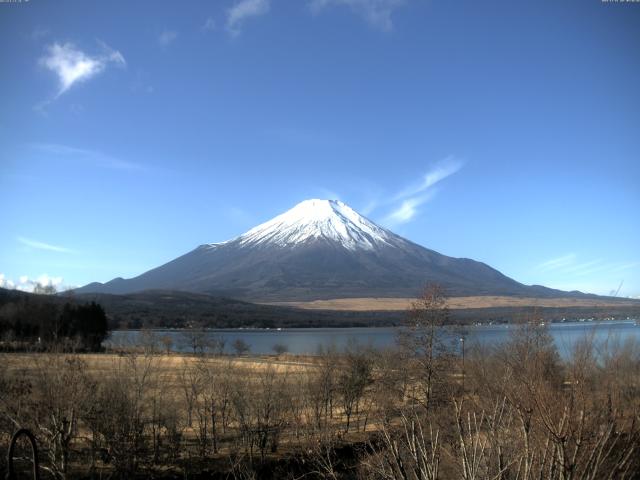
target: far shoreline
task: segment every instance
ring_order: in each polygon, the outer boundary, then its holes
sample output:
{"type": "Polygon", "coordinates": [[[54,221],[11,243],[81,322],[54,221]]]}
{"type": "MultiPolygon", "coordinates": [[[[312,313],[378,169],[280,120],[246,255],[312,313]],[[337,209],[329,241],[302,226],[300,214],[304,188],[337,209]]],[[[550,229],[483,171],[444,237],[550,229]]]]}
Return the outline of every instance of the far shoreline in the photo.
{"type": "MultiPolygon", "coordinates": [[[[321,327],[278,327],[274,328],[264,327],[242,327],[228,328],[206,327],[189,327],[175,328],[171,327],[129,328],[115,328],[110,331],[122,331],[141,332],[145,331],[156,332],[177,332],[190,331],[194,329],[201,330],[207,332],[211,331],[218,332],[267,332],[292,331],[347,330],[345,329],[362,330],[382,330],[391,329],[410,328],[410,325],[403,324],[401,325],[389,325],[385,326],[377,325],[361,325],[357,326],[349,325],[342,326],[336,325],[321,327]]],[[[572,325],[580,326],[586,324],[631,324],[638,325],[639,317],[635,317],[617,318],[607,318],[601,319],[595,318],[577,319],[555,320],[543,320],[542,324],[571,326],[572,325]]],[[[442,328],[453,327],[461,327],[465,328],[476,327],[503,327],[516,326],[527,322],[517,321],[505,321],[501,322],[452,323],[441,326],[442,328]]]]}

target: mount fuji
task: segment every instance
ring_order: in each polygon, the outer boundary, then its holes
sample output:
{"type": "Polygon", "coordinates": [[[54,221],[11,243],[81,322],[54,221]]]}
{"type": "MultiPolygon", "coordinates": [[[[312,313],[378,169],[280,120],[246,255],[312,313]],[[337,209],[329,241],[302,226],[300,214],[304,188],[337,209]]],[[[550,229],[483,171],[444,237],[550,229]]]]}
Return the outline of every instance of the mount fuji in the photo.
{"type": "Polygon", "coordinates": [[[130,279],[117,278],[105,283],[91,283],[75,291],[79,293],[101,293],[124,294],[150,290],[175,290],[225,296],[260,302],[302,301],[343,298],[372,297],[415,297],[426,282],[436,282],[442,285],[450,296],[466,296],[489,295],[543,297],[566,297],[569,293],[538,286],[525,286],[485,264],[470,259],[449,257],[423,247],[399,236],[367,219],[340,201],[311,199],[302,202],[291,209],[231,240],[220,243],[205,244],[163,265],[130,279]]]}

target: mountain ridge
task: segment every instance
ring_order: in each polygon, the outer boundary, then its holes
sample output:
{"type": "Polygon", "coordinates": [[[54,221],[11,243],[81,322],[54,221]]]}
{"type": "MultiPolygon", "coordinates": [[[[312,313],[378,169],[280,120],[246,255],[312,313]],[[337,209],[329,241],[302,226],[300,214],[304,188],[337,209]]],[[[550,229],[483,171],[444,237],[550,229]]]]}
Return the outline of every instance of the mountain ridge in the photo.
{"type": "Polygon", "coordinates": [[[356,297],[415,297],[426,282],[440,283],[450,296],[492,295],[550,297],[587,295],[580,292],[566,292],[539,286],[527,286],[510,278],[486,264],[467,258],[449,257],[414,243],[376,224],[340,201],[312,199],[301,202],[289,210],[249,230],[236,238],[219,243],[203,244],[181,256],[131,279],[116,278],[103,284],[94,282],[75,290],[79,293],[101,293],[124,294],[149,290],[165,289],[225,296],[256,302],[317,300],[356,297]]]}

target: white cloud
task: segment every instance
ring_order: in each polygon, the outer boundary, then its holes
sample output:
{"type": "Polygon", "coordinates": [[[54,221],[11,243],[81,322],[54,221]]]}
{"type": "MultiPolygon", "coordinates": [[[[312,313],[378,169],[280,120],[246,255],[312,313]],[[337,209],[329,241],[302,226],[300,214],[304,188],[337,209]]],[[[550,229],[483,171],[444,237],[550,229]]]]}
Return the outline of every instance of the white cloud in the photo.
{"type": "Polygon", "coordinates": [[[241,0],[228,10],[226,26],[227,30],[233,35],[239,35],[242,23],[248,18],[263,15],[269,12],[270,6],[270,0],[241,0]]]}
{"type": "Polygon", "coordinates": [[[0,288],[11,289],[15,288],[15,283],[11,280],[6,278],[5,274],[1,273],[0,274],[0,288]]]}
{"type": "Polygon", "coordinates": [[[36,249],[56,252],[63,253],[73,253],[73,250],[63,247],[50,244],[43,242],[22,237],[17,237],[17,240],[24,245],[36,249]]]}
{"type": "Polygon", "coordinates": [[[31,279],[25,275],[20,276],[17,282],[7,278],[4,274],[0,273],[0,288],[13,289],[29,292],[33,292],[36,286],[47,287],[53,287],[58,291],[63,289],[63,277],[52,277],[45,273],[40,275],[36,279],[31,279]]]}
{"type": "Polygon", "coordinates": [[[46,274],[40,274],[34,282],[43,286],[50,286],[59,287],[62,285],[63,279],[62,277],[51,277],[46,274]]]}
{"type": "Polygon", "coordinates": [[[403,200],[399,206],[384,218],[384,223],[391,225],[395,225],[409,222],[414,218],[419,211],[418,207],[432,199],[435,195],[437,191],[434,189],[426,192],[424,194],[403,200]]]}
{"type": "Polygon", "coordinates": [[[47,54],[38,60],[41,65],[55,73],[58,77],[59,87],[56,98],[64,93],[77,83],[83,82],[97,75],[106,69],[108,65],[113,64],[117,66],[122,66],[126,65],[125,59],[119,51],[113,50],[103,43],[100,43],[103,51],[101,54],[91,56],[80,50],[70,43],[55,43],[46,47],[47,54]]]}
{"type": "Polygon", "coordinates": [[[453,174],[459,171],[463,167],[463,162],[453,156],[449,156],[438,163],[424,175],[421,182],[405,189],[398,193],[395,198],[400,199],[410,197],[421,193],[453,174]]]}
{"type": "Polygon", "coordinates": [[[405,0],[310,0],[310,6],[312,11],[317,13],[326,8],[332,6],[341,6],[348,7],[356,14],[363,18],[367,23],[373,27],[383,31],[389,31],[393,30],[393,26],[392,15],[395,10],[405,4],[405,0]]]}
{"type": "Polygon", "coordinates": [[[159,35],[158,39],[158,43],[162,46],[165,47],[169,45],[177,39],[178,33],[175,31],[169,30],[165,30],[159,35]]]}
{"type": "Polygon", "coordinates": [[[412,220],[419,212],[418,207],[431,200],[436,195],[437,191],[434,187],[438,183],[457,172],[462,168],[463,162],[455,157],[451,156],[439,162],[423,176],[420,182],[404,189],[394,196],[389,203],[395,204],[394,209],[383,219],[383,223],[392,226],[408,222],[412,220]]]}

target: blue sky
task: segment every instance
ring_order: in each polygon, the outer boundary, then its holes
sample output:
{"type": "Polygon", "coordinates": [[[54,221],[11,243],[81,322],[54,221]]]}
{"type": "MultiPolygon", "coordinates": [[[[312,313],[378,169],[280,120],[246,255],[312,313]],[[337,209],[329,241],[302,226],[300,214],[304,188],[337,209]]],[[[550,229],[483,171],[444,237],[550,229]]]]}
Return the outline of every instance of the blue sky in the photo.
{"type": "Polygon", "coordinates": [[[407,238],[444,254],[481,260],[524,283],[608,294],[622,283],[621,296],[640,295],[640,4],[583,0],[510,2],[466,0],[234,0],[173,2],[100,2],[34,0],[0,4],[0,50],[2,97],[0,112],[0,283],[27,287],[35,279],[63,286],[134,276],[205,243],[229,239],[308,198],[337,198],[407,238]]]}

